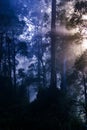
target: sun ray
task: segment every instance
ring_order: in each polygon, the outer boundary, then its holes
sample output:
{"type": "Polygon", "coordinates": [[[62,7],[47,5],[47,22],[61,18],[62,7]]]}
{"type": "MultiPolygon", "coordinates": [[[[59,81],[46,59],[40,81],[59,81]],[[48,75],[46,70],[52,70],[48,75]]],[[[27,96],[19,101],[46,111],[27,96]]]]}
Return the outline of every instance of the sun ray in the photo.
{"type": "Polygon", "coordinates": [[[82,42],[82,49],[84,52],[87,48],[87,39],[85,37],[82,42]]]}
{"type": "Polygon", "coordinates": [[[82,20],[87,20],[87,15],[82,15],[82,20]]]}

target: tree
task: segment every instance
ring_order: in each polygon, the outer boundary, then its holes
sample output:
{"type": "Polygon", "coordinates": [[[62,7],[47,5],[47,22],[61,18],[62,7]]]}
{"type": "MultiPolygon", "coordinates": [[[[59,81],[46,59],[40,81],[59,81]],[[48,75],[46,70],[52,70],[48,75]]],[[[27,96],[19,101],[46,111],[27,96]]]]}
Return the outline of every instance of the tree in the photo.
{"type": "Polygon", "coordinates": [[[54,33],[54,32],[56,29],[56,0],[52,0],[52,8],[51,21],[51,87],[56,87],[56,65],[55,54],[56,52],[55,47],[56,41],[56,37],[54,33]]]}
{"type": "Polygon", "coordinates": [[[82,75],[81,78],[82,82],[80,83],[83,85],[84,89],[83,96],[84,94],[84,105],[83,105],[85,110],[86,120],[87,123],[87,72],[86,68],[87,64],[86,57],[87,59],[87,49],[76,61],[75,66],[77,71],[80,71],[82,75]]]}

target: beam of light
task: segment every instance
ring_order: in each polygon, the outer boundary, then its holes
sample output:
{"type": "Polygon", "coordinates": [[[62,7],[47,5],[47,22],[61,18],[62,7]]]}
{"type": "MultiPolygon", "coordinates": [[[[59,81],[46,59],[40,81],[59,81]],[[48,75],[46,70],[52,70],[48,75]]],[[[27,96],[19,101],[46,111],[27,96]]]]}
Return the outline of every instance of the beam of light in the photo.
{"type": "Polygon", "coordinates": [[[56,30],[53,30],[56,34],[69,36],[72,35],[73,35],[79,32],[79,28],[78,27],[73,29],[68,29],[64,26],[63,25],[61,26],[62,25],[58,26],[57,25],[56,30]]]}
{"type": "Polygon", "coordinates": [[[63,82],[63,87],[62,85],[63,89],[66,89],[66,69],[67,71],[66,66],[66,61],[67,63],[66,58],[65,56],[63,63],[63,74],[62,78],[63,82]]]}
{"type": "Polygon", "coordinates": [[[87,20],[87,15],[83,15],[82,18],[82,20],[87,20]]]}
{"type": "Polygon", "coordinates": [[[82,49],[84,52],[87,48],[87,39],[85,37],[82,42],[82,49]]]}

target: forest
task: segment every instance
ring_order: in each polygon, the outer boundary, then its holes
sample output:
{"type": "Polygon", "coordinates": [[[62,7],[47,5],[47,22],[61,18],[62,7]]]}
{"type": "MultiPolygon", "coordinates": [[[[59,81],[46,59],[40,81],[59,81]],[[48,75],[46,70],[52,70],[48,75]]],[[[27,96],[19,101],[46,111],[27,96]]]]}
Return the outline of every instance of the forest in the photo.
{"type": "Polygon", "coordinates": [[[27,130],[25,129],[34,130],[87,130],[87,58],[87,0],[13,0],[0,0],[0,130],[27,130]]]}

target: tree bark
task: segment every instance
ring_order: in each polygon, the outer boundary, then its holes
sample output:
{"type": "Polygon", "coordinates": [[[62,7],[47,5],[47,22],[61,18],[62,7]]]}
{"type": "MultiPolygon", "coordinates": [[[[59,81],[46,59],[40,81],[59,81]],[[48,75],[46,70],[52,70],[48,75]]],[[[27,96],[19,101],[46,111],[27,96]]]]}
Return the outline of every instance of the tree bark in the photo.
{"type": "Polygon", "coordinates": [[[7,49],[8,61],[8,75],[10,79],[11,82],[11,40],[6,34],[7,45],[7,49]]]}
{"type": "Polygon", "coordinates": [[[85,108],[86,120],[86,124],[87,122],[87,91],[86,93],[87,89],[87,88],[85,76],[84,71],[83,73],[83,80],[84,90],[85,102],[85,108]]]}
{"type": "MultiPolygon", "coordinates": [[[[13,38],[13,75],[14,75],[14,87],[16,92],[16,59],[15,59],[15,56],[16,56],[16,50],[15,50],[15,39],[13,38]]],[[[14,37],[14,36],[13,36],[14,37]]]]}
{"type": "Polygon", "coordinates": [[[3,35],[4,34],[0,33],[0,76],[1,74],[2,69],[1,67],[2,65],[1,66],[2,62],[2,49],[3,39],[3,35]]]}
{"type": "Polygon", "coordinates": [[[51,87],[56,87],[57,86],[56,79],[56,65],[55,52],[55,51],[56,37],[54,33],[54,32],[56,29],[56,0],[52,0],[52,7],[51,20],[51,87]]]}

